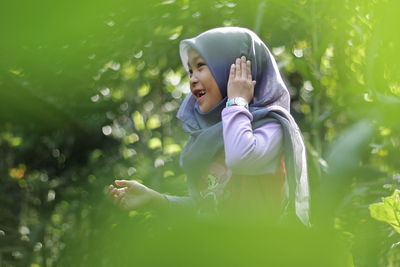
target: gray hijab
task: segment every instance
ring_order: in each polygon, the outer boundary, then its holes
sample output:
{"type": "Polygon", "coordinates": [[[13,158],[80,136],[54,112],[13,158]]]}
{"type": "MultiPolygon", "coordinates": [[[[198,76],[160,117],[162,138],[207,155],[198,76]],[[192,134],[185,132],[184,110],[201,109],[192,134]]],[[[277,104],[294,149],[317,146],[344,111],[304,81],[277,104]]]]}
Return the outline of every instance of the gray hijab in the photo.
{"type": "MultiPolygon", "coordinates": [[[[262,40],[253,32],[246,28],[234,27],[223,27],[209,30],[193,38],[180,41],[180,54],[183,65],[188,72],[188,55],[189,49],[194,49],[205,60],[219,87],[223,100],[207,112],[201,112],[194,96],[189,92],[178,112],[177,118],[181,120],[184,130],[190,134],[190,138],[182,151],[180,161],[182,167],[186,174],[190,193],[195,199],[198,197],[197,182],[199,178],[207,168],[224,150],[222,131],[221,113],[226,104],[227,98],[227,86],[231,64],[239,57],[243,55],[251,61],[252,78],[257,81],[254,90],[254,96],[248,108],[253,116],[252,128],[255,129],[267,123],[275,121],[280,123],[283,131],[284,153],[286,171],[284,209],[286,213],[294,212],[305,225],[309,225],[309,190],[305,147],[300,130],[290,113],[290,96],[281,76],[273,56],[262,40]]],[[[256,169],[253,174],[257,173],[256,169]]]]}

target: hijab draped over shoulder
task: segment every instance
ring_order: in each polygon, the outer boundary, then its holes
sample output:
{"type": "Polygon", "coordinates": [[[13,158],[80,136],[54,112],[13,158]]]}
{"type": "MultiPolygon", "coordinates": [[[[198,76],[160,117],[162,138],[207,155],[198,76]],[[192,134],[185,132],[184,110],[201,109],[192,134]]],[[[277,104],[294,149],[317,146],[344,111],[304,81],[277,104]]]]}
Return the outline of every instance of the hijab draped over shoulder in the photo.
{"type": "MultiPolygon", "coordinates": [[[[224,145],[222,131],[221,113],[226,104],[227,98],[227,86],[231,65],[240,55],[251,61],[251,68],[252,76],[256,83],[254,90],[254,97],[249,105],[249,109],[253,116],[252,128],[257,128],[269,122],[276,121],[281,124],[283,133],[283,142],[285,165],[286,171],[284,209],[285,213],[295,212],[297,216],[305,225],[309,225],[309,189],[307,171],[305,147],[301,133],[295,121],[290,113],[290,96],[281,76],[274,58],[265,44],[255,33],[248,29],[237,27],[222,27],[209,30],[193,38],[180,41],[180,54],[183,65],[188,72],[188,55],[190,49],[194,49],[206,62],[217,83],[223,99],[217,105],[207,112],[201,112],[194,96],[189,92],[178,112],[177,118],[181,120],[184,130],[189,133],[190,137],[181,154],[180,162],[183,169],[186,173],[190,194],[196,199],[199,195],[196,187],[197,181],[210,164],[223,152],[224,145]]],[[[263,170],[254,170],[251,174],[262,174],[257,172],[263,170]]]]}

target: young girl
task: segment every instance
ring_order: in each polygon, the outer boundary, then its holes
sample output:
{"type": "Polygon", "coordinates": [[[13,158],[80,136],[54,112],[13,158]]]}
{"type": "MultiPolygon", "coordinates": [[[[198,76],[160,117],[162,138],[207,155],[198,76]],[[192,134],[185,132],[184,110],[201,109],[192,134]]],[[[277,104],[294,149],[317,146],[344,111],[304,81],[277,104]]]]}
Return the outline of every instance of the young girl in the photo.
{"type": "Polygon", "coordinates": [[[123,208],[134,209],[149,206],[165,209],[195,209],[199,214],[212,212],[223,213],[272,215],[278,211],[286,213],[293,211],[304,224],[309,225],[309,193],[304,143],[299,129],[289,112],[290,96],[282,79],[273,56],[260,38],[253,32],[245,28],[233,27],[210,29],[194,38],[181,41],[180,52],[182,63],[190,75],[190,92],[179,109],[177,116],[182,122],[184,130],[189,133],[190,137],[181,154],[181,165],[186,174],[190,197],[180,197],[164,195],[134,181],[115,180],[116,187],[110,184],[110,198],[123,208]]]}

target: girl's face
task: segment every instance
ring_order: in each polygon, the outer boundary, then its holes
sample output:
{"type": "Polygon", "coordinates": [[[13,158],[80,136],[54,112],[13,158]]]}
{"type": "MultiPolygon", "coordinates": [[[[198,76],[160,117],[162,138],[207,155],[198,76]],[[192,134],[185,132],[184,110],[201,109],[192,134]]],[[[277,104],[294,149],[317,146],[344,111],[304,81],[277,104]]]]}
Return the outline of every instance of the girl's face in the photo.
{"type": "Polygon", "coordinates": [[[190,89],[192,93],[196,99],[202,112],[207,112],[220,102],[222,98],[220,91],[215,79],[205,61],[195,50],[191,49],[189,52],[188,61],[190,81],[190,89]]]}

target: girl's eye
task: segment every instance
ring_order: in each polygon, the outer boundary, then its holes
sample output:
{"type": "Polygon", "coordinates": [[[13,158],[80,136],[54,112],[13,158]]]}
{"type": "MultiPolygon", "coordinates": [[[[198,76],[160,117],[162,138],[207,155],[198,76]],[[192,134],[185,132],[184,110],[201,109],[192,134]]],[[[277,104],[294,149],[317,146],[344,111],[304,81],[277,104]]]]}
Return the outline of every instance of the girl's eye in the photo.
{"type": "MultiPolygon", "coordinates": [[[[195,69],[199,69],[203,66],[205,66],[207,65],[203,62],[199,62],[198,64],[197,62],[195,69]]],[[[188,70],[189,76],[190,77],[191,77],[193,73],[193,70],[191,69],[188,70]]]]}

